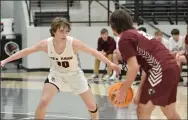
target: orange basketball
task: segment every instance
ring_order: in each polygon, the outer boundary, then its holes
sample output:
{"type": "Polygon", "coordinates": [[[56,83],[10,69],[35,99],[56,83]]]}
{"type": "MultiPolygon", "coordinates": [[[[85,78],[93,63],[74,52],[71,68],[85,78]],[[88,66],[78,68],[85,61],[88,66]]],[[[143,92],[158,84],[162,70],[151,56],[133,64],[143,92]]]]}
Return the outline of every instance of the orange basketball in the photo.
{"type": "Polygon", "coordinates": [[[125,101],[121,103],[120,104],[115,102],[115,97],[116,97],[114,93],[114,92],[119,90],[123,84],[123,82],[119,82],[117,83],[116,83],[109,87],[109,99],[112,104],[116,107],[126,107],[130,104],[132,100],[134,95],[133,90],[131,87],[129,88],[126,94],[125,101]]]}

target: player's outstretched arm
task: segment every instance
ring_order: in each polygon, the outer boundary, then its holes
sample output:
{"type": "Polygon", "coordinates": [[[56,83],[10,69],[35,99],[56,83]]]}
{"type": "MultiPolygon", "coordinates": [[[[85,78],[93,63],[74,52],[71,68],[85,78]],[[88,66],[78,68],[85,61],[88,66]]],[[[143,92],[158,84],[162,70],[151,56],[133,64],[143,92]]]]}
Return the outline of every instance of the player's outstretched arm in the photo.
{"type": "Polygon", "coordinates": [[[76,48],[77,51],[81,51],[89,54],[104,62],[105,63],[118,73],[120,73],[120,68],[116,65],[114,64],[106,58],[103,54],[98,51],[94,49],[89,47],[85,44],[79,40],[74,40],[73,43],[73,47],[76,48]]]}
{"type": "Polygon", "coordinates": [[[23,49],[21,51],[17,52],[9,57],[1,61],[0,66],[3,66],[7,63],[15,60],[18,59],[22,58],[29,55],[30,54],[43,50],[44,50],[45,44],[46,46],[46,42],[47,41],[43,40],[39,42],[35,45],[34,46],[23,49]]]}

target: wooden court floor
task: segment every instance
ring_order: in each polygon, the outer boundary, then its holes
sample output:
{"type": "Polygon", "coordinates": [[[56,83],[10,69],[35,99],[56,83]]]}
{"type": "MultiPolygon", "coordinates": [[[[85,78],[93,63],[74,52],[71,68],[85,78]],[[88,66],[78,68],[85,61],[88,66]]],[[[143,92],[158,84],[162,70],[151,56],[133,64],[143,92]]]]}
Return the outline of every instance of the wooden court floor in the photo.
{"type": "MultiPolygon", "coordinates": [[[[21,71],[15,72],[3,72],[2,70],[1,77],[1,117],[7,119],[15,118],[22,119],[32,119],[37,105],[40,99],[44,82],[49,72],[27,72],[21,71]]],[[[71,91],[68,85],[66,83],[62,85],[63,91],[57,94],[49,106],[47,110],[47,114],[46,118],[53,119],[57,118],[58,119],[89,119],[89,116],[85,107],[79,96],[75,96],[71,91]]],[[[108,82],[104,83],[100,80],[98,80],[102,82],[97,83],[97,84],[91,81],[90,82],[91,89],[94,95],[95,99],[99,105],[99,118],[118,119],[137,119],[136,114],[136,108],[137,106],[132,102],[129,107],[120,109],[114,107],[109,103],[108,98],[108,87],[114,82],[108,82]]],[[[187,87],[180,84],[178,87],[177,104],[177,109],[182,119],[187,119],[187,87]]],[[[158,106],[152,113],[152,119],[166,119],[162,112],[160,110],[158,106]]],[[[137,89],[138,85],[133,85],[134,92],[137,89]]],[[[92,74],[85,74],[87,78],[92,74]]]]}

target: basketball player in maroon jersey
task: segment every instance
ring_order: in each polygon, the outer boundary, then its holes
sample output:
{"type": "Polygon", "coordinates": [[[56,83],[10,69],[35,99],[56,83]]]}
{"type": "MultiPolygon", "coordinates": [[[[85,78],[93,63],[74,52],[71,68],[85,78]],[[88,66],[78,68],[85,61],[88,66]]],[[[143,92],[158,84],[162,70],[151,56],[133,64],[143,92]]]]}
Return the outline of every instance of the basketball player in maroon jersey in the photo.
{"type": "Polygon", "coordinates": [[[125,98],[125,94],[128,89],[133,83],[139,70],[139,64],[146,74],[142,75],[141,83],[138,89],[136,97],[138,104],[138,109],[137,113],[138,119],[150,119],[151,114],[153,110],[154,110],[156,106],[160,106],[161,109],[168,119],[180,119],[180,117],[176,110],[176,100],[177,88],[180,77],[180,69],[176,61],[172,55],[169,51],[160,41],[154,40],[155,38],[147,34],[143,34],[143,32],[140,32],[134,29],[132,19],[130,15],[126,11],[122,10],[118,10],[113,12],[110,18],[110,22],[112,30],[114,34],[120,37],[119,44],[119,50],[122,56],[123,60],[127,62],[128,68],[126,79],[123,85],[119,91],[115,93],[117,97],[116,98],[116,102],[122,102],[125,98]]]}

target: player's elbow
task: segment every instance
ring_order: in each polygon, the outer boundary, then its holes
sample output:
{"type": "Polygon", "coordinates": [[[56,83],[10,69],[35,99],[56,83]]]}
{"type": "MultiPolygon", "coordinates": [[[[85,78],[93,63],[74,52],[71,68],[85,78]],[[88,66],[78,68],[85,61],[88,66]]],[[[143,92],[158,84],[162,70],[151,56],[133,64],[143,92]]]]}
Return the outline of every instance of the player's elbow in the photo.
{"type": "Polygon", "coordinates": [[[129,69],[134,70],[132,71],[138,72],[139,71],[139,67],[136,57],[132,57],[127,60],[128,68],[129,69]]]}
{"type": "Polygon", "coordinates": [[[89,50],[89,53],[93,56],[97,56],[97,53],[98,51],[92,48],[89,50]]]}

